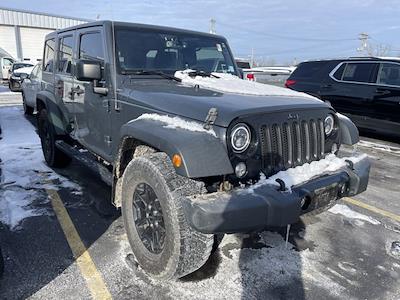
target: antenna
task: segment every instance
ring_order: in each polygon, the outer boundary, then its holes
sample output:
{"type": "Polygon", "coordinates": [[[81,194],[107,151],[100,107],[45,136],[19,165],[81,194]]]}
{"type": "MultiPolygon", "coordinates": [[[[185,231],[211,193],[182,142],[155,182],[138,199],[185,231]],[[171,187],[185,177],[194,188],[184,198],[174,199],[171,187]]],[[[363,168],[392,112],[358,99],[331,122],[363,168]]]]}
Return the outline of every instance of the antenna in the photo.
{"type": "Polygon", "coordinates": [[[216,34],[216,20],[213,18],[211,18],[210,21],[210,28],[209,33],[214,34],[216,34]]]}

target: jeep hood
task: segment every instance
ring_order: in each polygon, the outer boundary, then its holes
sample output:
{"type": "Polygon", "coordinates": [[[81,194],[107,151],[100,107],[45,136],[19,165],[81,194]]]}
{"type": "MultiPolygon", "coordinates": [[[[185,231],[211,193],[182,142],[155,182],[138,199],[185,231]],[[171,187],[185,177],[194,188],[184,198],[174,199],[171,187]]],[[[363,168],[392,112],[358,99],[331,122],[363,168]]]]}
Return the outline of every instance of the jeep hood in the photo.
{"type": "Polygon", "coordinates": [[[329,106],[319,99],[301,93],[297,93],[290,96],[287,95],[261,96],[222,92],[206,88],[199,87],[158,78],[156,79],[129,79],[119,91],[119,97],[122,101],[145,107],[150,110],[165,113],[203,122],[205,120],[209,110],[214,107],[219,112],[215,123],[217,126],[228,127],[232,120],[238,117],[253,114],[273,113],[279,111],[294,111],[314,109],[327,109],[329,106]]]}

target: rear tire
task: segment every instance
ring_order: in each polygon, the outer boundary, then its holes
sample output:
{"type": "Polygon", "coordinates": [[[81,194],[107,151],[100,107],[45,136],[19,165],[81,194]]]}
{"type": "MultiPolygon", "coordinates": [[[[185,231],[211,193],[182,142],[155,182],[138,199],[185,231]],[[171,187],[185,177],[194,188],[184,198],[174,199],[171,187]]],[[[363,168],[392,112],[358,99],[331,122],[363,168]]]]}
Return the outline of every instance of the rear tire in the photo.
{"type": "Polygon", "coordinates": [[[122,214],[125,227],[132,250],[138,263],[145,272],[158,279],[165,280],[182,277],[199,269],[207,260],[210,255],[214,240],[213,235],[200,233],[191,228],[186,219],[182,206],[182,198],[203,192],[202,184],[184,177],[177,175],[168,156],[164,153],[154,153],[135,158],[129,163],[122,177],[122,214]],[[147,207],[158,207],[155,212],[145,211],[147,207]],[[147,198],[146,202],[142,197],[147,198]],[[148,201],[152,198],[153,202],[148,201]]]}
{"type": "Polygon", "coordinates": [[[31,115],[33,114],[34,108],[27,105],[26,100],[24,93],[22,93],[23,107],[25,116],[26,115],[31,115]]]}
{"type": "Polygon", "coordinates": [[[39,135],[41,142],[43,154],[46,162],[50,167],[54,167],[61,168],[66,167],[71,162],[71,158],[63,152],[56,147],[55,143],[57,138],[55,132],[54,128],[52,124],[48,118],[47,110],[42,108],[38,114],[38,129],[39,135]]]}

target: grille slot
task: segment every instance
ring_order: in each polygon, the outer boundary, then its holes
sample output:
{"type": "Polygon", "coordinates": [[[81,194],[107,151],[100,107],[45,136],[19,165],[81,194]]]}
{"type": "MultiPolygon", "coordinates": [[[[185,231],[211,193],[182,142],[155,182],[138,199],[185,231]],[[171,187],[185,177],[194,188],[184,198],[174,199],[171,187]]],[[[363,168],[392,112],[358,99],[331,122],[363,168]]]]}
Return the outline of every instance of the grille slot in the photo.
{"type": "Polygon", "coordinates": [[[262,167],[266,175],[271,175],[281,170],[283,170],[323,158],[324,154],[325,140],[323,123],[321,119],[311,119],[309,120],[296,121],[289,123],[286,122],[281,124],[262,125],[260,128],[261,152],[262,158],[262,167]]]}

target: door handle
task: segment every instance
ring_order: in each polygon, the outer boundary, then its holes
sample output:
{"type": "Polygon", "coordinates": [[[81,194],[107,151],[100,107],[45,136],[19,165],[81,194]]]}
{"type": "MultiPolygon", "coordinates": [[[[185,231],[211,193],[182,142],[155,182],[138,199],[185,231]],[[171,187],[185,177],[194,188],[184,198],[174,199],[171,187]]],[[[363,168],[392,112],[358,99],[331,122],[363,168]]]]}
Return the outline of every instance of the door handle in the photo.
{"type": "Polygon", "coordinates": [[[376,89],[375,93],[379,95],[385,95],[390,94],[390,91],[383,89],[377,88],[379,89],[376,89]]]}
{"type": "Polygon", "coordinates": [[[320,87],[326,89],[328,88],[331,88],[333,86],[330,84],[325,84],[320,87]]]}
{"type": "Polygon", "coordinates": [[[73,93],[78,95],[79,96],[85,92],[83,88],[82,90],[79,85],[75,88],[72,88],[71,90],[71,94],[73,93]]]}

